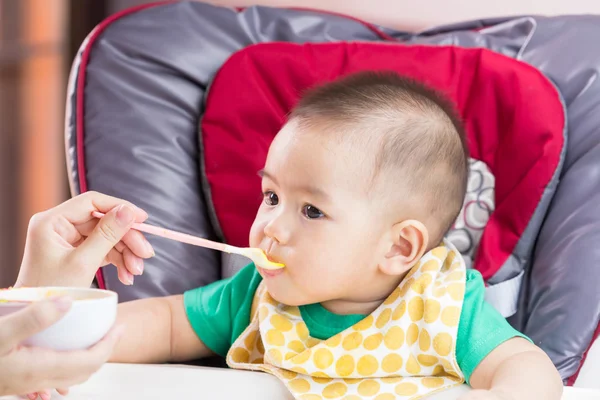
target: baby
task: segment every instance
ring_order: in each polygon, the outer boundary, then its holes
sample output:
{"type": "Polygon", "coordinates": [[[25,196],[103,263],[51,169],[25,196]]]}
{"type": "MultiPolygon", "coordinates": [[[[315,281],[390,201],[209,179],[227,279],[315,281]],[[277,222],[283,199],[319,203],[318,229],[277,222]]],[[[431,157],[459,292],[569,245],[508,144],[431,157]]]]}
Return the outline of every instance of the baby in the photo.
{"type": "Polygon", "coordinates": [[[224,356],[232,368],[266,371],[281,379],[297,399],[413,399],[466,382],[476,389],[462,398],[500,400],[560,399],[563,385],[550,359],[484,301],[484,284],[480,273],[467,269],[458,251],[443,239],[462,207],[468,175],[468,155],[464,132],[451,104],[433,89],[392,73],[365,72],[353,75],[306,92],[271,145],[264,168],[260,173],[264,198],[250,233],[250,246],[263,249],[273,261],[284,263],[286,268],[268,271],[249,264],[233,277],[177,296],[136,301],[120,305],[119,320],[127,327],[111,360],[115,362],[180,362],[216,354],[224,356]]]}

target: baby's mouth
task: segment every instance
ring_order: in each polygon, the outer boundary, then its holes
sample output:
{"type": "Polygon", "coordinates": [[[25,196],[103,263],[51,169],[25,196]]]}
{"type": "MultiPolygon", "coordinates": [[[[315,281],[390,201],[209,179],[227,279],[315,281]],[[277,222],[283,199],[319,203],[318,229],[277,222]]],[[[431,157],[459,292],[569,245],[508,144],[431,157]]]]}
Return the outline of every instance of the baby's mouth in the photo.
{"type": "Polygon", "coordinates": [[[281,259],[272,254],[273,248],[274,246],[272,242],[268,247],[262,248],[263,252],[268,260],[274,263],[285,264],[281,259]]]}
{"type": "MultiPolygon", "coordinates": [[[[261,272],[263,276],[270,277],[276,276],[283,272],[285,268],[275,269],[266,269],[258,267],[261,272]]],[[[287,265],[278,257],[268,253],[266,250],[263,250],[266,257],[270,262],[282,264],[287,265]]]]}
{"type": "Polygon", "coordinates": [[[268,260],[274,263],[279,263],[283,264],[283,263],[271,255],[269,253],[265,252],[265,255],[268,260]]]}
{"type": "Polygon", "coordinates": [[[269,278],[277,276],[283,273],[285,269],[284,268],[273,270],[265,269],[258,267],[259,270],[261,274],[264,278],[269,278]]]}

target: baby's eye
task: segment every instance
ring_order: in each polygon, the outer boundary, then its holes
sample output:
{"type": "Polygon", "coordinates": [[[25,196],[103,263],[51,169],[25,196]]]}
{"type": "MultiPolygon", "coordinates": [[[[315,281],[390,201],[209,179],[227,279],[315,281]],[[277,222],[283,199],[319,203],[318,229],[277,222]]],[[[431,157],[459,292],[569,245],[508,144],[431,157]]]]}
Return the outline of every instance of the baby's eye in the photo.
{"type": "Polygon", "coordinates": [[[319,209],[311,205],[307,205],[303,207],[303,215],[309,219],[317,219],[321,218],[325,216],[319,209]]]}
{"type": "Polygon", "coordinates": [[[279,200],[277,194],[271,191],[268,191],[264,193],[264,203],[270,206],[275,206],[278,204],[279,200]]]}

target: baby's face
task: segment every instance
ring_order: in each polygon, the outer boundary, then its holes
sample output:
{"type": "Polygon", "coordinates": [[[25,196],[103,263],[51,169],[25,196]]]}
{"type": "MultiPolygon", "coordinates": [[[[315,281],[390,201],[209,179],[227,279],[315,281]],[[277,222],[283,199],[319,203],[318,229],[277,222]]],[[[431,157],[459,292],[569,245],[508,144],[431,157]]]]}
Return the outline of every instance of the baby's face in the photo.
{"type": "Polygon", "coordinates": [[[259,270],[272,297],[287,305],[300,305],[335,301],[366,302],[380,300],[381,283],[384,278],[378,269],[379,261],[386,253],[384,236],[393,222],[386,218],[378,202],[368,197],[366,188],[371,169],[367,165],[365,153],[328,137],[326,133],[296,132],[295,124],[288,124],[280,132],[270,148],[263,174],[262,185],[264,199],[251,229],[250,244],[263,249],[273,261],[285,263],[286,268],[275,271],[259,270]]]}

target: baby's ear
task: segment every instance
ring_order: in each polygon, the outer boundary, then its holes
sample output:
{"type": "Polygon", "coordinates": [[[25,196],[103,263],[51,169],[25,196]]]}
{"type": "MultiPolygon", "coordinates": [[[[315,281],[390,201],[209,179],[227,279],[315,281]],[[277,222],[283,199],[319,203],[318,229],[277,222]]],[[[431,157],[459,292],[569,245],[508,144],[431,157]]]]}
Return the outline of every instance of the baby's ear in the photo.
{"type": "Polygon", "coordinates": [[[389,243],[389,248],[382,261],[379,268],[384,273],[388,275],[400,275],[411,269],[421,258],[427,249],[429,237],[427,228],[421,222],[414,220],[408,220],[403,222],[395,224],[392,228],[391,233],[391,239],[389,243]]]}

